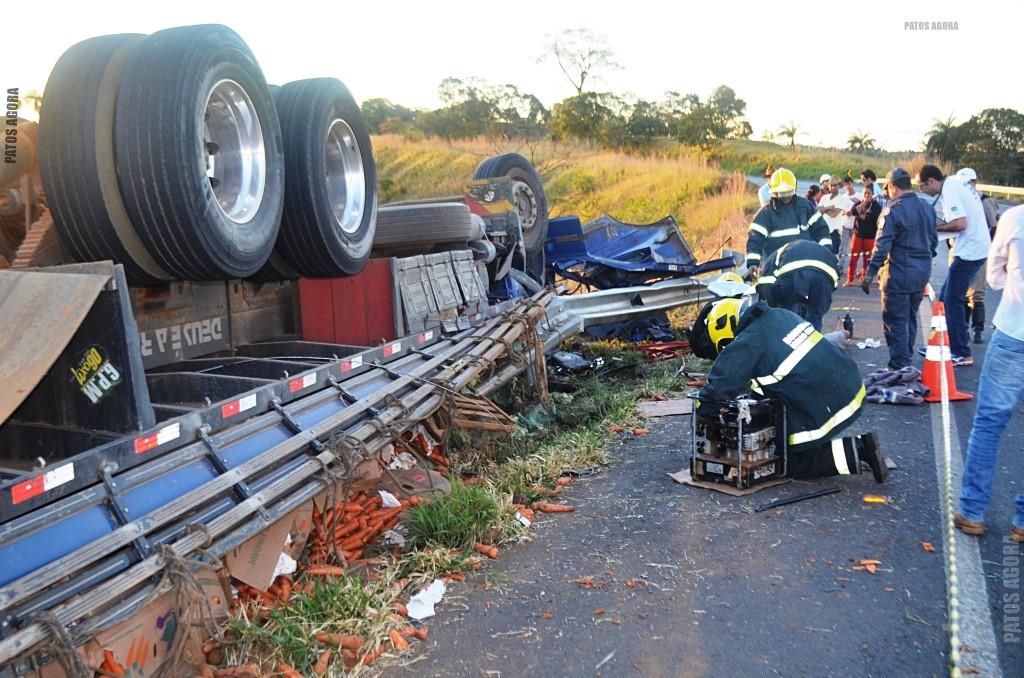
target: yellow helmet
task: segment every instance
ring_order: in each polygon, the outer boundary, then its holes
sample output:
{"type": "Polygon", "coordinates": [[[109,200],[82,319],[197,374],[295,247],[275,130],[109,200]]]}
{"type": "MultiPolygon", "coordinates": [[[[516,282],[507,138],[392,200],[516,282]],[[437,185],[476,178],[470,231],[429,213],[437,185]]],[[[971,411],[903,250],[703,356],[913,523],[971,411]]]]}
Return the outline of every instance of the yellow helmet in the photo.
{"type": "Polygon", "coordinates": [[[782,196],[795,193],[797,186],[797,182],[793,172],[785,168],[779,168],[773,172],[769,181],[770,192],[776,196],[782,196]]]}
{"type": "Polygon", "coordinates": [[[727,298],[715,302],[708,313],[704,320],[706,324],[708,336],[716,354],[721,352],[727,344],[735,338],[742,302],[740,298],[727,298]]]}

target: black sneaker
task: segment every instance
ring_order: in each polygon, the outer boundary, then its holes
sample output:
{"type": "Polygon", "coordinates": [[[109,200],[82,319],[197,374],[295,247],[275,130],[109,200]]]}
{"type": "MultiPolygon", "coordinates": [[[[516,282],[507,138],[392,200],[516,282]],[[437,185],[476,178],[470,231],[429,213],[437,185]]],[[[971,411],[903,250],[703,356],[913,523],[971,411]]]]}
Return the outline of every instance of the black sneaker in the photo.
{"type": "Polygon", "coordinates": [[[884,458],[880,450],[880,442],[877,434],[872,432],[858,436],[856,442],[858,456],[862,464],[869,466],[877,483],[882,483],[886,480],[888,473],[888,468],[884,458]]]}
{"type": "Polygon", "coordinates": [[[982,330],[974,330],[973,343],[975,344],[983,344],[984,342],[982,330]]]}

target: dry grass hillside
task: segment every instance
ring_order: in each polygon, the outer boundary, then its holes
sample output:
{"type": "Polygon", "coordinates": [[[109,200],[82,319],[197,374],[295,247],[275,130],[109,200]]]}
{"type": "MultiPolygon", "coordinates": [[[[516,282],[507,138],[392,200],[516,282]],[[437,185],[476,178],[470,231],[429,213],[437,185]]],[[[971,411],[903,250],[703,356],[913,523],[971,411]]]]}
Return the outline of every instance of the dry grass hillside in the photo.
{"type": "Polygon", "coordinates": [[[677,219],[686,238],[701,257],[710,257],[724,245],[742,248],[749,219],[758,202],[741,173],[726,172],[686,149],[652,158],[599,149],[583,145],[567,145],[545,142],[532,146],[497,144],[484,140],[447,144],[440,140],[409,141],[398,136],[384,135],[373,139],[382,202],[460,194],[480,160],[497,153],[518,152],[531,160],[541,173],[549,199],[551,216],[578,214],[585,222],[605,213],[627,222],[647,223],[671,214],[677,219]]]}

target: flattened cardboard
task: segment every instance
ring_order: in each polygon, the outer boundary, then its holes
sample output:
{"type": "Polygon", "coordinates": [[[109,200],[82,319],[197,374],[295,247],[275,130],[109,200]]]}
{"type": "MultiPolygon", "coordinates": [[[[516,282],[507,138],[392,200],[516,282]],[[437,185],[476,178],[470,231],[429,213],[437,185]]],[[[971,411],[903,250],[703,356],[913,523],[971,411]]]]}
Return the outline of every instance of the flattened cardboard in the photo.
{"type": "Polygon", "coordinates": [[[310,501],[256,535],[228,554],[225,558],[225,565],[232,576],[249,585],[265,592],[273,582],[273,575],[281,553],[296,557],[304,547],[312,525],[313,502],[310,501]]]}
{"type": "Polygon", "coordinates": [[[637,403],[638,410],[643,416],[652,418],[669,416],[684,415],[690,415],[693,410],[693,400],[686,398],[680,399],[671,399],[660,401],[641,401],[637,403]]]}
{"type": "Polygon", "coordinates": [[[766,488],[784,484],[791,480],[788,478],[779,478],[746,488],[741,489],[722,483],[718,483],[706,481],[698,481],[693,479],[688,468],[684,468],[680,472],[666,474],[675,481],[681,484],[720,492],[731,496],[738,497],[747,496],[766,488]]]}

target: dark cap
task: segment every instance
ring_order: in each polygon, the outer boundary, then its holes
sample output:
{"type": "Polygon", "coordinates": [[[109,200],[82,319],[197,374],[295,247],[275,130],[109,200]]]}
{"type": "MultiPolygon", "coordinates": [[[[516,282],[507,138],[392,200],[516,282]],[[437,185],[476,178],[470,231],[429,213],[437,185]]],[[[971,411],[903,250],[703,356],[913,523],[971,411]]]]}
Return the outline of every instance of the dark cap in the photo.
{"type": "Polygon", "coordinates": [[[907,171],[897,166],[889,171],[886,176],[886,183],[902,183],[911,181],[911,176],[907,171]]]}

